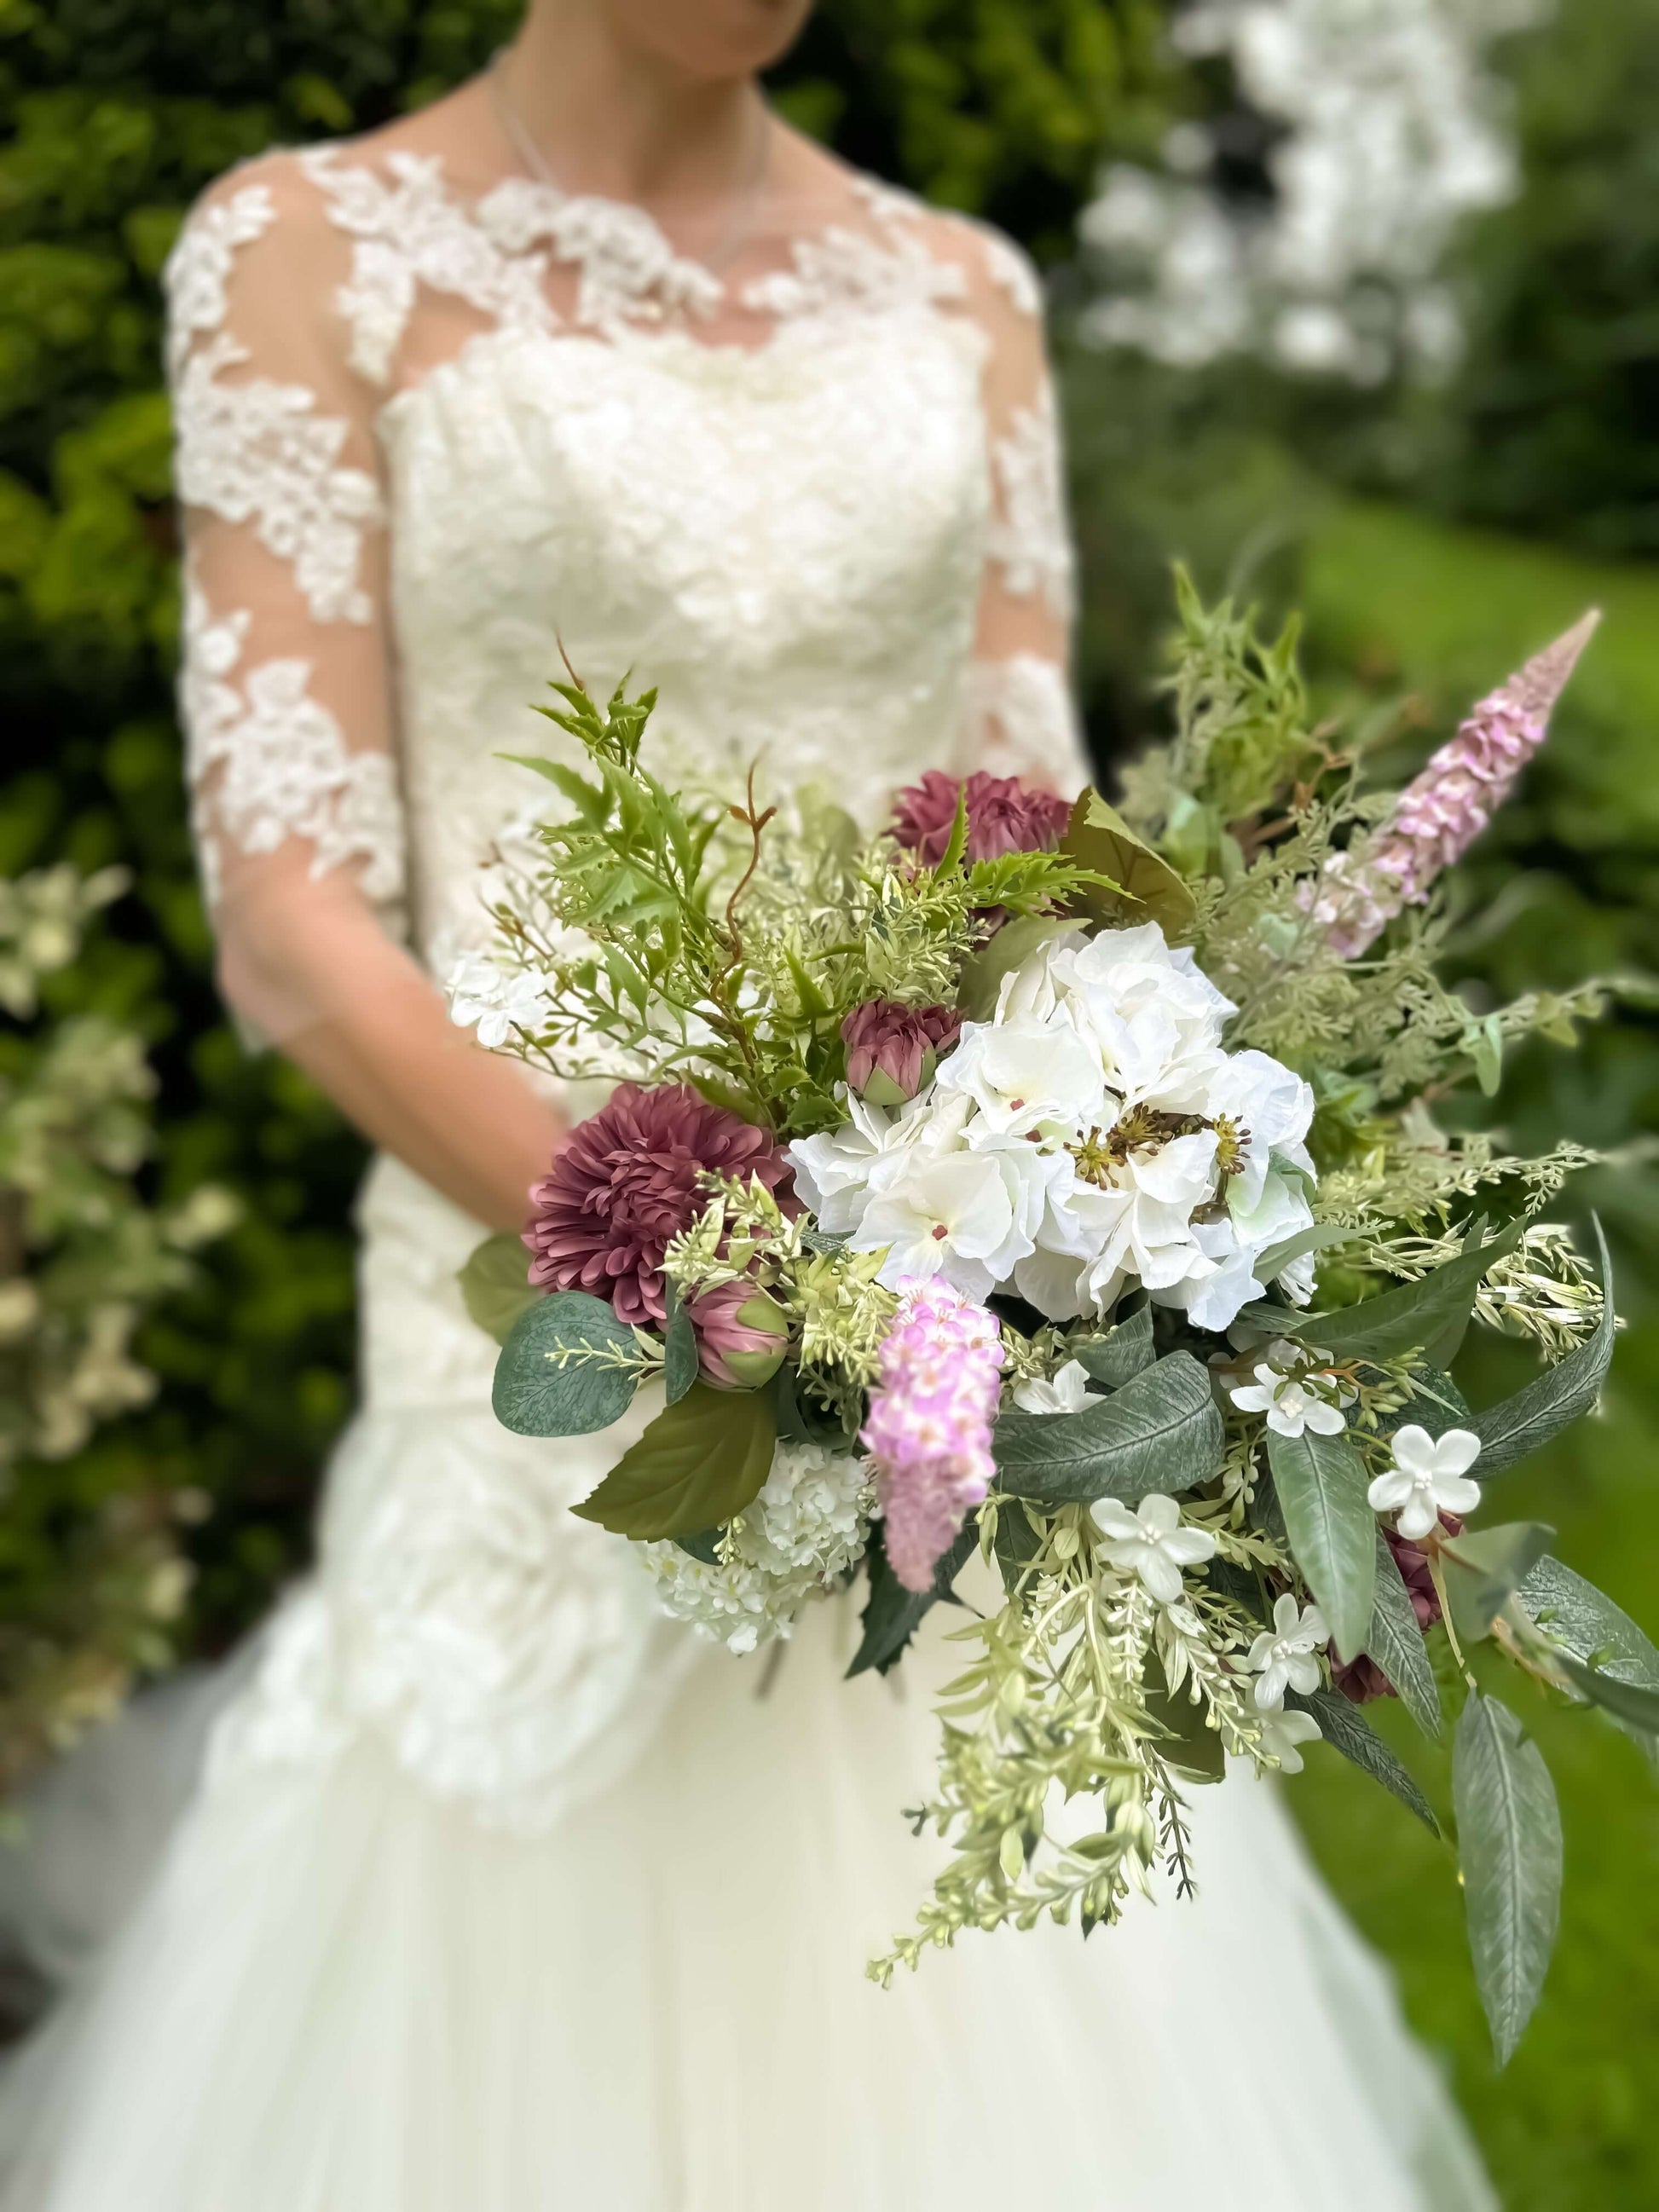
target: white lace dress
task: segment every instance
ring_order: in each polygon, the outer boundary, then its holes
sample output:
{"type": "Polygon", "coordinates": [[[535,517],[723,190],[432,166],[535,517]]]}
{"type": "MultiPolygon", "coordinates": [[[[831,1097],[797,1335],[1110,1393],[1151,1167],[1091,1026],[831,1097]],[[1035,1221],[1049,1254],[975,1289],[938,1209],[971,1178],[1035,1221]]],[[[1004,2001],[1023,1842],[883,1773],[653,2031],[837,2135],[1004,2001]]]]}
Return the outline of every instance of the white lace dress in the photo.
{"type": "MultiPolygon", "coordinates": [[[[969,2212],[1022,2202],[1050,2212],[1400,2212],[1490,2201],[1448,2103],[1405,2033],[1383,1977],[1339,1919],[1264,1787],[1235,1780],[1196,1809],[1202,1899],[1136,1908],[1116,1931],[969,1937],[883,1995],[862,1966],[909,1917],[931,1862],[905,1826],[935,1753],[929,1693],[949,1656],[927,1638],[899,1684],[840,1680],[855,1626],[845,1601],[814,1608],[763,1698],[760,1672],[664,1622],[629,1547],[568,1512],[603,1474],[615,1437],[546,1444],[509,1436],[488,1410],[493,1349],[465,1320],[453,1278],[480,1231],[404,1168],[381,1159],[362,1205],[364,1404],[330,1468],[316,1572],[288,1598],[221,1702],[199,1778],[156,1873],[111,1952],[13,2072],[0,2103],[0,2203],[9,2212],[969,2212]]],[[[1033,276],[1002,239],[858,182],[822,220],[757,234],[722,280],[681,258],[640,211],[515,178],[460,179],[393,131],[386,141],[262,161],[225,180],[192,216],[170,270],[179,485],[190,517],[185,695],[204,867],[226,932],[329,895],[369,900],[428,963],[480,937],[480,872],[540,787],[498,756],[546,742],[527,712],[566,652],[590,685],[655,681],[666,759],[822,785],[873,821],[892,787],[933,766],[1081,775],[1065,674],[1070,566],[1033,276]]]]}

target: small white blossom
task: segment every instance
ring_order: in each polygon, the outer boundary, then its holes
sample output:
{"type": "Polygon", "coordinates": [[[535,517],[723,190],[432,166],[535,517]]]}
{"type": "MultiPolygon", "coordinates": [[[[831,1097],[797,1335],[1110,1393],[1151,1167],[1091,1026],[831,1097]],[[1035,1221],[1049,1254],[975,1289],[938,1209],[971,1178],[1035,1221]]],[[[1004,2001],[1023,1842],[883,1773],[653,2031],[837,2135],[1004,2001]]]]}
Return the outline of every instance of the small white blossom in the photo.
{"type": "Polygon", "coordinates": [[[1480,1438],[1470,1431],[1452,1427],[1437,1439],[1419,1425],[1403,1425],[1393,1437],[1395,1466],[1373,1480],[1367,1492],[1370,1504],[1377,1513],[1396,1512],[1396,1532],[1411,1540],[1417,1541],[1434,1530],[1442,1510],[1464,1516],[1474,1510],[1480,1502],[1480,1484],[1467,1476],[1481,1450],[1480,1438]]]}
{"type": "Polygon", "coordinates": [[[451,1020],[459,1027],[476,1027],[479,1043],[492,1050],[506,1042],[515,1029],[535,1032],[545,1027],[550,1011],[540,979],[529,970],[507,975],[485,957],[468,954],[457,963],[448,979],[451,1020]]]}
{"type": "Polygon", "coordinates": [[[1337,1435],[1346,1425],[1342,1412],[1296,1376],[1279,1372],[1264,1362],[1255,1368],[1255,1382],[1232,1389],[1228,1395],[1241,1411],[1266,1413],[1269,1429],[1289,1438],[1300,1437],[1308,1429],[1320,1435],[1337,1435]]]}
{"type": "Polygon", "coordinates": [[[1319,1608],[1315,1604],[1300,1610],[1295,1597],[1286,1592],[1275,1601],[1272,1628],[1258,1634],[1248,1654],[1246,1664],[1260,1676],[1254,1691],[1255,1704],[1263,1712],[1279,1710],[1287,1687],[1305,1695],[1320,1687],[1322,1677],[1316,1653],[1328,1642],[1329,1630],[1319,1608]]]}
{"type": "Polygon", "coordinates": [[[1304,1771],[1299,1745],[1321,1739],[1322,1732],[1313,1715],[1297,1710],[1268,1712],[1262,1715],[1262,1753],[1277,1761],[1279,1771],[1291,1776],[1304,1771]]]}
{"type": "Polygon", "coordinates": [[[1062,1365],[1050,1379],[1032,1378],[1018,1385],[1012,1392],[1013,1403],[1024,1412],[1042,1415],[1072,1414],[1080,1411],[1088,1404],[1097,1402],[1101,1395],[1089,1389],[1090,1377],[1079,1361],[1073,1359],[1062,1365]]]}
{"type": "Polygon", "coordinates": [[[1164,1605],[1178,1605],[1183,1593],[1182,1568],[1204,1563],[1216,1553],[1215,1538],[1202,1530],[1181,1525],[1180,1507],[1173,1498],[1156,1493],[1145,1498],[1134,1513],[1118,1499],[1104,1498],[1093,1502],[1090,1512],[1105,1540],[1101,1547],[1113,1565],[1137,1574],[1152,1596],[1164,1605]]]}

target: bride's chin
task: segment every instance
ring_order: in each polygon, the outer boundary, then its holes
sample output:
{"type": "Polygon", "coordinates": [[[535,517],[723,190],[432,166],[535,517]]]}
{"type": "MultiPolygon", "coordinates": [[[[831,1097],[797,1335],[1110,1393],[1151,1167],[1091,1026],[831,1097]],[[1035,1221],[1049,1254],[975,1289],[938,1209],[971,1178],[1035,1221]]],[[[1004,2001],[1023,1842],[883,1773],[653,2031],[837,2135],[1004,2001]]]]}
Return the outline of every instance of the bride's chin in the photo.
{"type": "Polygon", "coordinates": [[[778,63],[795,42],[812,10],[814,0],[604,0],[609,13],[639,44],[695,78],[710,82],[757,74],[778,63]]]}

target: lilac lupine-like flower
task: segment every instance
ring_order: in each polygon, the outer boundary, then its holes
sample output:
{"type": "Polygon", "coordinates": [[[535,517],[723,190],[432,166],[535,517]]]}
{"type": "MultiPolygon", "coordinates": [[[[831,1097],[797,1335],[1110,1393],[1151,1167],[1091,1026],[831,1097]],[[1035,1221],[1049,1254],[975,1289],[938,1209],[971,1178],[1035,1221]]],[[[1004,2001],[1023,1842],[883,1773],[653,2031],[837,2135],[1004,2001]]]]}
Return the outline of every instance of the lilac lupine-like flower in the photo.
{"type": "Polygon", "coordinates": [[[1550,714],[1601,617],[1594,609],[1478,705],[1401,795],[1393,815],[1381,826],[1362,864],[1355,865],[1346,854],[1333,856],[1312,908],[1336,950],[1347,958],[1358,956],[1406,905],[1423,903],[1439,872],[1460,858],[1486,826],[1547,734],[1550,714]]]}
{"type": "Polygon", "coordinates": [[[949,1547],[969,1509],[986,1498],[994,1474],[991,1443],[1005,1354],[996,1317],[940,1278],[902,1283],[897,1310],[881,1349],[879,1373],[861,1439],[876,1468],[888,1560],[902,1583],[918,1593],[930,1589],[938,1560],[949,1547]]]}

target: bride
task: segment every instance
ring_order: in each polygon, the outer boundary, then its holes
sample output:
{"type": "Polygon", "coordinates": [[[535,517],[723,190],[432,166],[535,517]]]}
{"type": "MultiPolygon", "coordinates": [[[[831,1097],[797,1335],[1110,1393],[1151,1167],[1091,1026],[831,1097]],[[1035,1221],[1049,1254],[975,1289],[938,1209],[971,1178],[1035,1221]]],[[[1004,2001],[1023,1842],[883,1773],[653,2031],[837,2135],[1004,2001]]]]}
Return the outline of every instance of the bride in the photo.
{"type": "Polygon", "coordinates": [[[225,1685],[185,1810],[119,1938],[12,2069],[0,2107],[5,2212],[965,2212],[1025,2202],[1050,2212],[1401,2212],[1491,2203],[1472,2152],[1385,1985],[1302,1859],[1269,1788],[1235,1779],[1197,1808],[1206,1895],[1137,1907],[1115,1931],[970,1936],[883,1995],[862,1974],[925,1889],[927,1847],[905,1832],[935,1751],[927,1689],[950,1670],[942,1634],[908,1666],[910,1703],[873,1674],[842,1681],[855,1627],[844,1599],[814,1607],[776,1674],[696,1644],[660,1617],[628,1548],[568,1512],[604,1474],[612,1439],[544,1444],[509,1436],[489,1411],[493,1347],[464,1317],[453,1277],[485,1225],[512,1228],[583,1100],[550,1097],[452,1024],[433,977],[486,939],[489,875],[542,787],[502,756],[546,745],[526,712],[566,653],[591,686],[656,682],[666,766],[823,787],[876,824],[891,788],[931,767],[1016,772],[1075,787],[1084,771],[1065,680],[1070,567],[1034,276],[1006,240],[852,173],[769,116],[754,80],[799,31],[806,0],[534,0],[520,40],[489,72],[441,104],[351,144],[267,156],[228,176],[193,212],[170,266],[170,357],[188,538],[184,691],[198,834],[228,998],[250,1031],[291,1054],[380,1148],[362,1203],[364,1404],[330,1469],[317,1562],[225,1685]]]}

